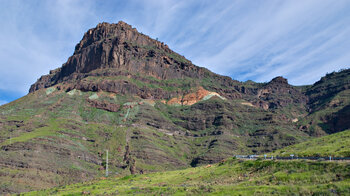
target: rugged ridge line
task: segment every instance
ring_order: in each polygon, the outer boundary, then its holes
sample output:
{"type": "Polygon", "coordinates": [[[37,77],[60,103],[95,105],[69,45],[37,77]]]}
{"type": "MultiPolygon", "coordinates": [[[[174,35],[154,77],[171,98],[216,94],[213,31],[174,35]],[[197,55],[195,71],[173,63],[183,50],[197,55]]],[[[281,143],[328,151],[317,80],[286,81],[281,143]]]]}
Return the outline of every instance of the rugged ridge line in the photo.
{"type": "Polygon", "coordinates": [[[100,23],[96,27],[89,30],[85,33],[82,40],[76,45],[74,53],[62,67],[52,71],[48,74],[39,78],[37,82],[32,85],[29,91],[31,93],[43,88],[46,88],[60,84],[58,88],[62,88],[68,91],[74,89],[85,91],[103,91],[115,93],[130,94],[136,95],[145,99],[163,99],[167,100],[177,97],[185,96],[193,92],[192,90],[204,87],[204,89],[215,92],[228,99],[245,99],[249,101],[254,105],[266,109],[271,109],[279,107],[284,107],[290,103],[305,104],[307,100],[305,96],[296,88],[288,84],[287,80],[281,77],[277,77],[267,84],[262,86],[255,83],[248,85],[244,83],[233,80],[229,77],[216,74],[205,68],[199,67],[193,64],[187,59],[173,51],[165,44],[140,33],[133,27],[121,21],[116,24],[100,23]],[[271,95],[277,93],[286,94],[287,98],[283,96],[277,101],[271,99],[271,95]],[[153,89],[148,86],[140,86],[129,80],[138,81],[158,87],[153,89]],[[174,79],[173,83],[163,83],[174,79]],[[292,100],[288,97],[292,95],[292,100]]]}
{"type": "Polygon", "coordinates": [[[106,76],[125,75],[125,73],[136,73],[154,77],[161,80],[174,79],[181,79],[185,77],[196,78],[211,77],[223,82],[233,83],[237,82],[228,77],[217,75],[204,68],[196,66],[182,56],[169,49],[167,45],[138,32],[138,30],[121,21],[116,24],[102,23],[98,24],[95,28],[88,30],[84,35],[82,40],[76,45],[74,53],[62,67],[51,71],[49,75],[42,76],[38,81],[31,86],[29,92],[33,92],[40,89],[50,87],[59,83],[76,83],[89,76],[96,75],[96,71],[101,74],[98,70],[109,69],[106,71],[102,71],[102,75],[106,76]]]}

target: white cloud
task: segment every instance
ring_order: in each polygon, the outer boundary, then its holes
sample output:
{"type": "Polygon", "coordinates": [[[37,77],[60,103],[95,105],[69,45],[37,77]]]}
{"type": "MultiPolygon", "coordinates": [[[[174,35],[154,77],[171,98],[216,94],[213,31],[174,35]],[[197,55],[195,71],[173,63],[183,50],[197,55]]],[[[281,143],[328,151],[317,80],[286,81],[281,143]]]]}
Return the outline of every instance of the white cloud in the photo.
{"type": "Polygon", "coordinates": [[[0,101],[0,106],[5,104],[9,102],[2,100],[0,100],[0,101]]]}
{"type": "Polygon", "coordinates": [[[245,80],[250,79],[258,81],[267,81],[278,75],[286,76],[292,84],[301,84],[312,83],[328,72],[349,66],[350,56],[348,52],[350,48],[349,29],[350,19],[350,2],[345,0],[332,1],[328,0],[318,1],[314,0],[302,1],[243,1],[219,0],[214,3],[210,0],[197,1],[193,0],[156,0],[104,1],[82,0],[30,1],[18,0],[0,1],[1,5],[0,10],[1,24],[0,35],[0,90],[15,91],[25,94],[32,83],[43,74],[47,74],[49,70],[61,66],[73,52],[75,44],[79,42],[85,31],[102,21],[113,22],[124,20],[142,32],[167,43],[172,49],[184,55],[198,65],[207,67],[213,71],[225,75],[231,75],[234,79],[245,80]]]}
{"type": "MultiPolygon", "coordinates": [[[[171,21],[172,28],[164,28],[168,31],[160,35],[174,49],[194,61],[197,65],[205,66],[218,73],[232,76],[237,79],[243,80],[252,79],[260,81],[267,81],[278,75],[285,75],[294,84],[302,84],[315,82],[328,71],[329,62],[334,61],[350,49],[346,36],[350,30],[346,28],[349,21],[349,14],[345,11],[350,7],[350,3],[343,1],[296,1],[268,1],[251,4],[241,1],[236,1],[229,4],[227,0],[213,4],[207,1],[196,10],[183,21],[183,13],[174,12],[166,16],[167,21],[171,21]],[[298,76],[306,71],[313,71],[315,67],[322,67],[313,78],[301,78],[298,76]]],[[[179,10],[186,12],[187,7],[192,7],[191,2],[181,6],[179,10]]],[[[341,64],[336,67],[344,68],[347,64],[341,64]]],[[[147,4],[148,8],[152,9],[153,4],[147,4]]],[[[167,26],[160,21],[159,26],[167,26]]],[[[160,9],[160,13],[166,12],[160,9]]]]}
{"type": "Polygon", "coordinates": [[[83,33],[86,29],[82,24],[87,17],[94,13],[88,9],[90,8],[85,1],[67,1],[65,0],[36,3],[30,4],[26,1],[21,1],[16,0],[3,2],[0,26],[5,27],[1,29],[0,46],[0,89],[5,90],[17,91],[26,94],[31,84],[35,82],[41,75],[48,74],[49,70],[57,68],[66,61],[68,57],[72,54],[76,43],[81,38],[83,33]]]}
{"type": "MultiPolygon", "coordinates": [[[[297,75],[295,72],[303,73],[304,69],[311,69],[316,66],[327,65],[329,60],[333,60],[338,58],[339,54],[330,54],[330,51],[336,51],[341,54],[350,49],[347,37],[344,35],[349,34],[349,29],[345,28],[349,22],[349,14],[340,14],[350,7],[348,2],[314,1],[298,2],[284,1],[284,3],[270,3],[274,1],[269,1],[254,11],[254,13],[250,12],[241,15],[240,20],[245,22],[239,24],[233,20],[233,25],[230,20],[226,23],[232,26],[230,33],[236,30],[240,32],[233,41],[226,41],[232,38],[229,35],[221,36],[227,43],[223,50],[213,51],[211,55],[205,54],[194,58],[200,64],[209,66],[212,70],[224,74],[229,74],[242,80],[253,79],[260,81],[266,81],[278,75],[283,75],[288,76],[297,75]],[[316,61],[326,56],[322,62],[316,61]]],[[[297,82],[292,78],[289,79],[295,84],[299,84],[308,82],[316,82],[305,78],[297,82]]],[[[325,74],[326,70],[324,70],[317,75],[318,78],[325,74]]],[[[343,68],[346,65],[338,65],[343,68]]],[[[216,40],[221,40],[217,36],[216,40]]]]}

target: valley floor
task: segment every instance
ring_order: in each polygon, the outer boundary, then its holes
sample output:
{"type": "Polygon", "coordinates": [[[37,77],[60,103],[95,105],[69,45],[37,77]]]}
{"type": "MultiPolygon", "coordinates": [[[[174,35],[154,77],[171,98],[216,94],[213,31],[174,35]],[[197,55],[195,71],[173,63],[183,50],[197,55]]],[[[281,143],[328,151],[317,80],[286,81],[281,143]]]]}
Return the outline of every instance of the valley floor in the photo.
{"type": "Polygon", "coordinates": [[[24,195],[80,195],[84,194],[101,195],[124,195],[129,194],[152,195],[270,195],[274,194],[279,195],[345,195],[350,194],[350,164],[346,162],[336,162],[295,160],[289,161],[263,160],[242,160],[231,158],[214,165],[210,165],[173,171],[160,172],[138,175],[131,175],[123,177],[111,176],[112,177],[98,179],[88,182],[49,189],[41,191],[25,193],[24,195]]]}

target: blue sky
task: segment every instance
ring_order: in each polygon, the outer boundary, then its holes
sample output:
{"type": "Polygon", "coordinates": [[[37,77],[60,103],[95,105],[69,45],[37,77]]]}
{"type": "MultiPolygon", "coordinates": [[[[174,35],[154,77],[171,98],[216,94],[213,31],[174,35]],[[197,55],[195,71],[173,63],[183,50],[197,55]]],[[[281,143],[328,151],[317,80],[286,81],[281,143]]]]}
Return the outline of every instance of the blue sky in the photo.
{"type": "Polygon", "coordinates": [[[60,66],[73,54],[74,48],[87,30],[94,27],[101,22],[117,23],[120,19],[137,28],[141,32],[166,43],[175,51],[183,55],[198,66],[206,67],[215,72],[241,81],[252,80],[259,82],[266,82],[277,76],[285,76],[293,85],[311,84],[327,73],[350,67],[350,0],[259,0],[245,1],[223,0],[119,0],[52,0],[48,1],[40,0],[0,0],[0,105],[11,101],[28,93],[29,88],[39,77],[60,66]]]}

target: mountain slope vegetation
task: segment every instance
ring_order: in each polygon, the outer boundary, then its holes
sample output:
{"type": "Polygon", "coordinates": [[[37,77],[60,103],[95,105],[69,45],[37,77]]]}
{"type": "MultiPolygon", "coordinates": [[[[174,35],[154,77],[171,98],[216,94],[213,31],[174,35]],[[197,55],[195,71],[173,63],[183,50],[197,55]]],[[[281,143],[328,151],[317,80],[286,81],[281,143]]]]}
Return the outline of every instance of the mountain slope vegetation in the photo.
{"type": "Polygon", "coordinates": [[[106,164],[106,150],[109,151],[109,168],[111,173],[123,175],[182,169],[215,163],[238,154],[256,154],[267,153],[317,137],[324,136],[349,129],[349,69],[329,74],[313,85],[299,87],[288,84],[287,79],[279,76],[266,83],[240,82],[211,72],[205,68],[199,67],[170,49],[167,45],[142,34],[123,21],[116,24],[102,23],[87,31],[80,42],[76,45],[74,53],[62,66],[41,77],[31,87],[28,95],[0,107],[0,193],[17,193],[90,180],[104,175],[106,164]]]}
{"type": "Polygon", "coordinates": [[[180,170],[138,175],[133,175],[122,177],[112,177],[105,179],[98,179],[85,183],[77,184],[24,194],[25,195],[71,195],[90,194],[95,195],[118,194],[125,195],[129,194],[152,195],[254,195],[268,195],[272,194],[281,195],[291,195],[296,193],[304,195],[331,195],[333,194],[344,195],[350,194],[349,179],[350,168],[348,163],[342,163],[295,161],[263,161],[259,160],[255,161],[246,161],[231,159],[227,159],[218,164],[180,170]]]}
{"type": "Polygon", "coordinates": [[[289,156],[291,154],[295,154],[301,157],[325,157],[329,156],[338,157],[350,157],[350,130],[346,130],[341,132],[321,137],[317,138],[311,139],[307,141],[293,145],[277,150],[274,154],[282,156],[285,155],[289,156]]]}

